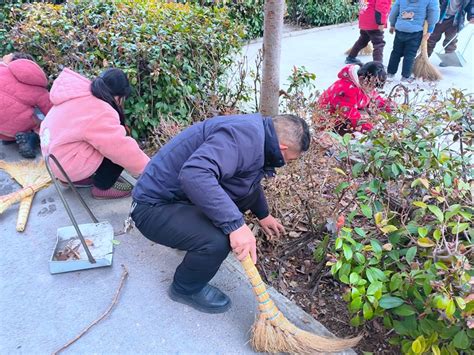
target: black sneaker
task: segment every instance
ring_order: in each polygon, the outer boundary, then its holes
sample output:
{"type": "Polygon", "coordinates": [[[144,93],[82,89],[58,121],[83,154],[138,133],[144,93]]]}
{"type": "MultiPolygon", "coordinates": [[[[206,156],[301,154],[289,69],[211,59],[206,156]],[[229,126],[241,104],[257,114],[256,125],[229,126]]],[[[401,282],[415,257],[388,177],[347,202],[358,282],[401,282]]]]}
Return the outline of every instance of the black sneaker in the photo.
{"type": "Polygon", "coordinates": [[[231,306],[231,301],[228,296],[217,288],[208,284],[200,291],[197,294],[187,295],[177,292],[173,284],[171,284],[168,291],[168,295],[173,301],[188,305],[199,311],[206,313],[212,313],[214,314],[226,312],[231,306]]]}
{"type": "Polygon", "coordinates": [[[16,134],[16,142],[19,146],[19,152],[24,158],[33,159],[36,157],[36,150],[39,146],[40,142],[38,134],[31,132],[20,132],[16,134]]]}
{"type": "Polygon", "coordinates": [[[347,56],[345,62],[345,64],[356,64],[362,66],[363,64],[360,60],[355,57],[347,56]]]}

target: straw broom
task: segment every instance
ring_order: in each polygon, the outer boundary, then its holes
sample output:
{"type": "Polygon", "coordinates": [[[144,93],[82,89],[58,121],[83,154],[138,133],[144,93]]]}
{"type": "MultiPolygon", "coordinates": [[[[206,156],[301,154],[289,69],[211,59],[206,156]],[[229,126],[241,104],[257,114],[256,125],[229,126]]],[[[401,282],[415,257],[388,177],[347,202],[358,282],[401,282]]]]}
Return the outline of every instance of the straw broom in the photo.
{"type": "Polygon", "coordinates": [[[0,161],[0,168],[4,170],[8,173],[24,188],[8,195],[0,197],[0,213],[2,213],[11,205],[19,201],[20,203],[16,227],[17,231],[24,231],[35,192],[47,186],[51,183],[51,179],[45,167],[44,161],[42,160],[35,162],[28,161],[10,162],[0,161]]]}
{"type": "MultiPolygon", "coordinates": [[[[368,56],[372,55],[373,51],[373,47],[371,42],[369,42],[367,46],[362,49],[359,53],[359,55],[364,56],[368,56]]],[[[345,55],[349,55],[349,54],[352,49],[352,47],[345,52],[345,55]]]]}
{"type": "MultiPolygon", "coordinates": [[[[427,39],[423,38],[420,48],[420,52],[417,57],[414,64],[413,69],[413,74],[416,78],[420,78],[425,81],[438,81],[442,79],[442,76],[438,69],[431,64],[429,60],[427,49],[427,39]]],[[[423,33],[427,34],[428,24],[426,20],[424,24],[424,29],[423,33]]]]}
{"type": "Polygon", "coordinates": [[[283,352],[296,353],[333,352],[342,351],[357,345],[361,338],[361,336],[349,339],[329,338],[316,335],[298,328],[289,321],[278,309],[270,297],[262,280],[258,271],[248,255],[241,263],[252,286],[259,303],[260,314],[253,326],[252,333],[251,343],[254,349],[259,352],[269,352],[274,353],[283,352]]]}

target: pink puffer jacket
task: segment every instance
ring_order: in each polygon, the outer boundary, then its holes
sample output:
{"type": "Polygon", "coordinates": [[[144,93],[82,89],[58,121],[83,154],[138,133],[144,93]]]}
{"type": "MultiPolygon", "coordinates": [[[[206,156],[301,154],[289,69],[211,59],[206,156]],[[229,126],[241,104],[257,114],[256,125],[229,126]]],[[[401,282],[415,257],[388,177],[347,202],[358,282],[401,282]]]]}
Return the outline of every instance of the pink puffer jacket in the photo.
{"type": "Polygon", "coordinates": [[[34,130],[38,131],[40,122],[34,114],[34,108],[36,107],[46,115],[49,111],[52,105],[49,99],[49,94],[47,88],[47,79],[45,74],[41,68],[34,62],[26,59],[19,59],[11,62],[7,65],[4,64],[0,65],[0,140],[14,140],[15,134],[19,132],[34,130]]]}

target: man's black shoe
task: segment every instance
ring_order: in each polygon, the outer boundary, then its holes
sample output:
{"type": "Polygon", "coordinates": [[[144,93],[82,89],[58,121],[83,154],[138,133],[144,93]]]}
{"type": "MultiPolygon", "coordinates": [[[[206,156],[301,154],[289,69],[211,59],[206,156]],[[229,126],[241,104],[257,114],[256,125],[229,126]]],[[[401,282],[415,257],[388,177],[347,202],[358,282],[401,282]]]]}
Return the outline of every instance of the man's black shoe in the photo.
{"type": "Polygon", "coordinates": [[[7,145],[15,144],[17,142],[13,141],[2,140],[1,143],[2,141],[2,145],[8,146],[7,145]]]}
{"type": "Polygon", "coordinates": [[[173,301],[188,305],[199,311],[206,313],[225,313],[231,306],[231,301],[229,297],[217,288],[208,284],[199,292],[191,295],[187,295],[177,292],[173,284],[169,287],[168,294],[173,301]]]}
{"type": "Polygon", "coordinates": [[[15,135],[17,145],[19,146],[19,152],[24,158],[33,159],[36,157],[36,148],[39,146],[40,142],[38,134],[31,132],[20,132],[15,135]]]}

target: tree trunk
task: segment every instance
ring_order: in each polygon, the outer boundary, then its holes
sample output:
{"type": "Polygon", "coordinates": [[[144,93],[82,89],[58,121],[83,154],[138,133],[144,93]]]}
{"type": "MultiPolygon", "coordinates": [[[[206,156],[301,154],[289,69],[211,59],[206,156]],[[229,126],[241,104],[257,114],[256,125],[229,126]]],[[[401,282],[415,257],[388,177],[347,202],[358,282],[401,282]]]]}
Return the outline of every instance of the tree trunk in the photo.
{"type": "Polygon", "coordinates": [[[263,55],[262,81],[260,92],[260,112],[266,116],[278,114],[279,108],[279,87],[280,67],[281,41],[282,34],[284,9],[285,4],[284,0],[265,0],[264,19],[263,55]]]}

